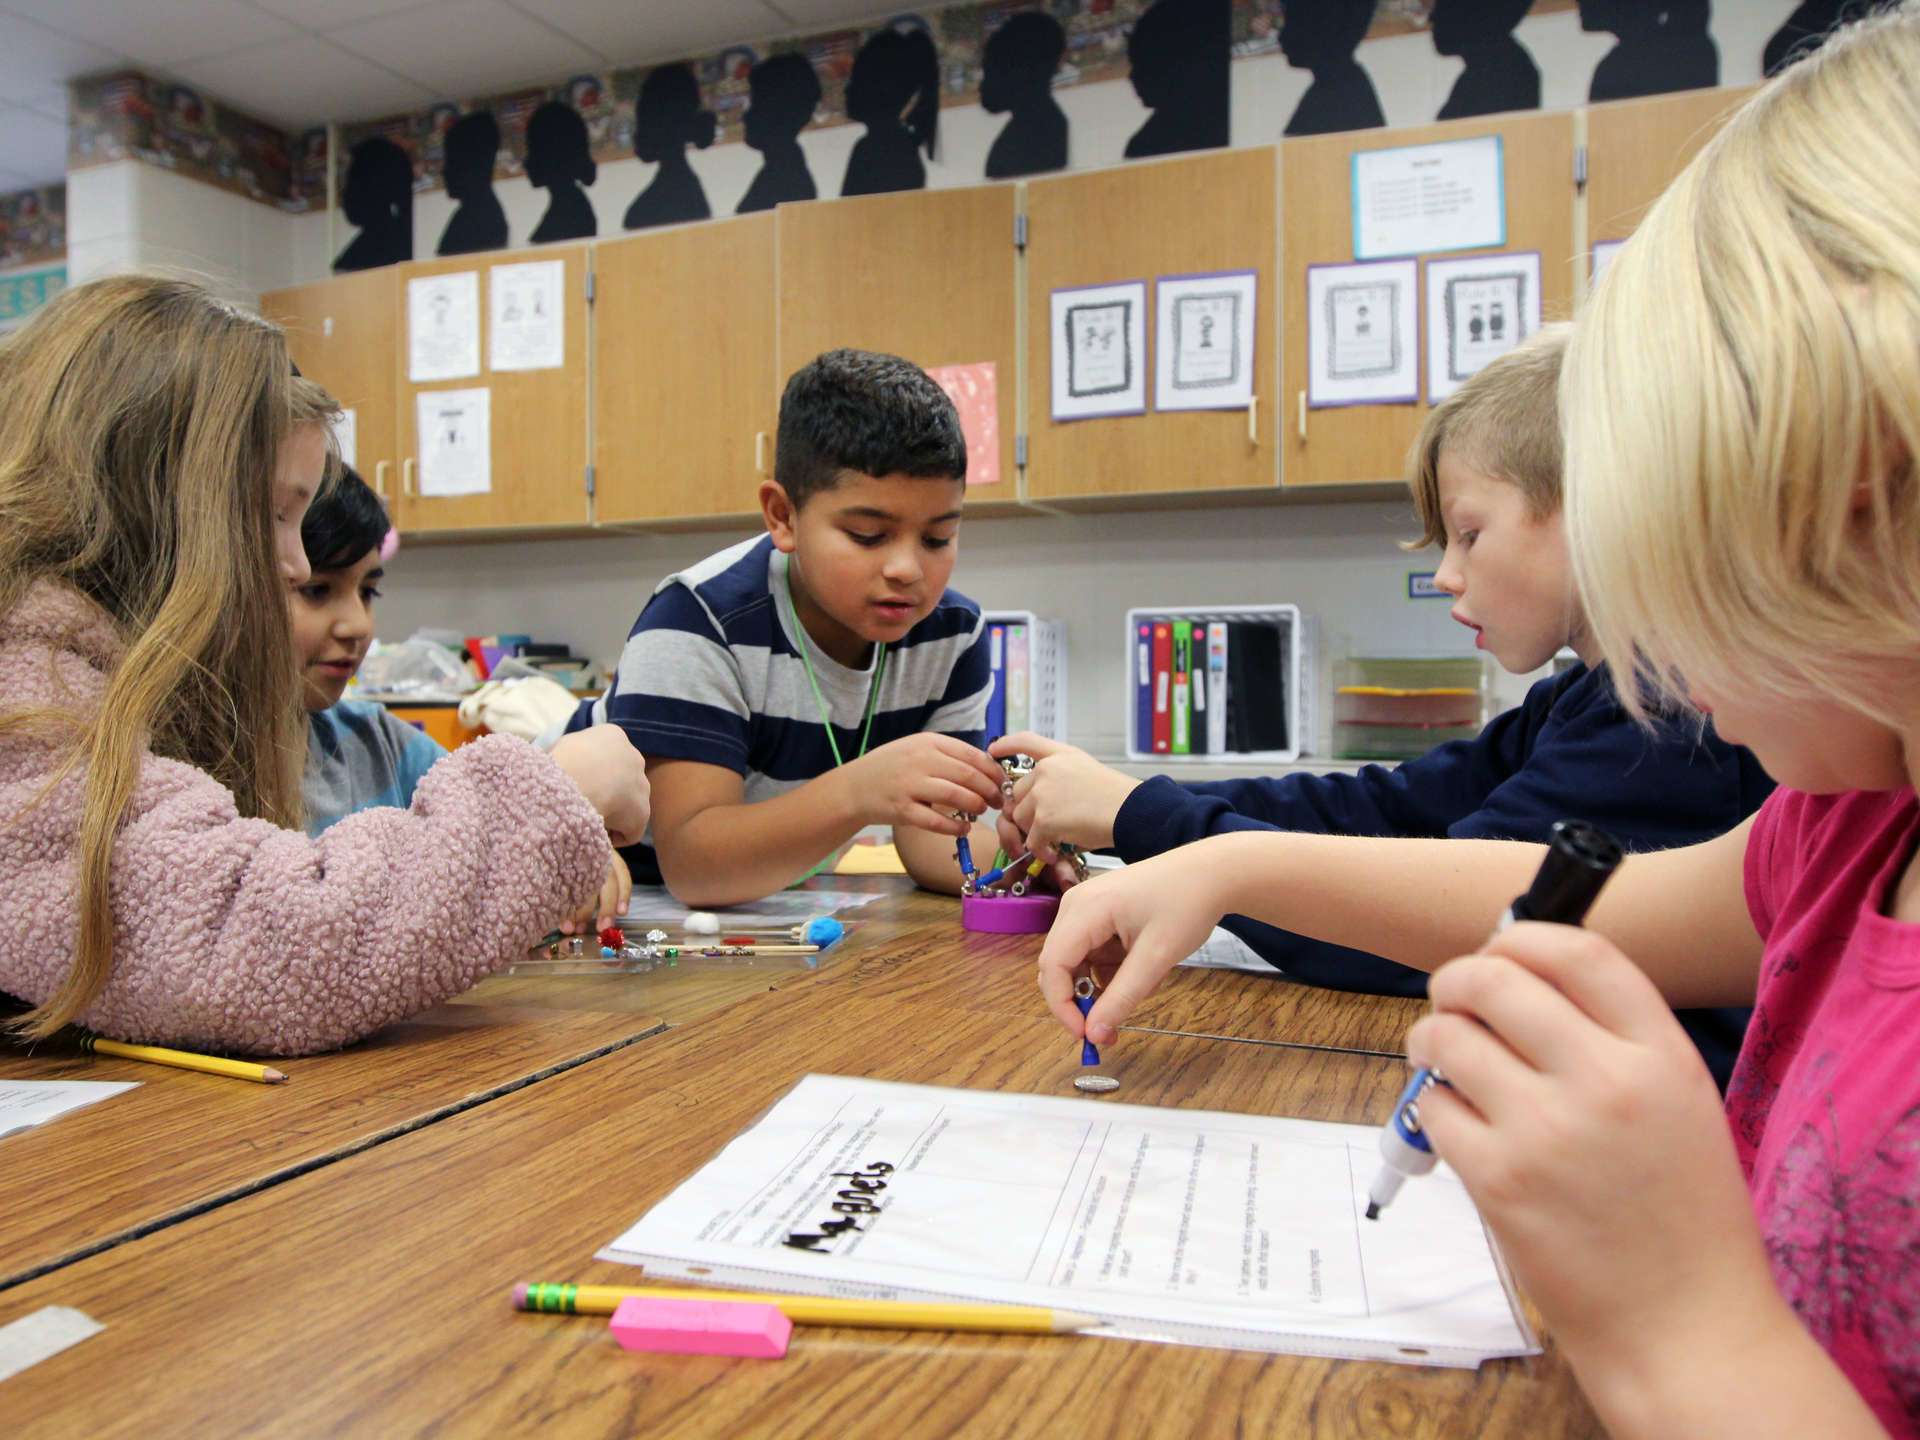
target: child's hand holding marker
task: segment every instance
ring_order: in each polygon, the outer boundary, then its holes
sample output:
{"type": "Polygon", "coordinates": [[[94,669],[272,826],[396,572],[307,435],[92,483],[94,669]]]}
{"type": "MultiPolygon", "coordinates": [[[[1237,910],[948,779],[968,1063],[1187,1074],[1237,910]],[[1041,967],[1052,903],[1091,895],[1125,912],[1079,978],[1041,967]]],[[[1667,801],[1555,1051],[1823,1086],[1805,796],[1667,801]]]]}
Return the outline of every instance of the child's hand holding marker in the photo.
{"type": "Polygon", "coordinates": [[[1113,1043],[1119,1026],[1179,962],[1201,946],[1226,910],[1217,890],[1223,871],[1215,862],[1214,842],[1203,841],[1095,878],[1066,893],[1039,959],[1039,984],[1048,1006],[1072,1036],[1100,1045],[1113,1043]],[[1074,982],[1087,968],[1117,963],[1118,968],[1084,1019],[1074,1002],[1074,982]]]}
{"type": "Polygon", "coordinates": [[[1446,1075],[1420,1099],[1420,1121],[1435,1150],[1460,1177],[1498,1238],[1513,1269],[1604,1414],[1659,1413],[1721,1356],[1759,1357],[1811,1342],[1775,1288],[1714,1081],[1653,982],[1607,939],[1567,925],[1519,923],[1497,935],[1480,951],[1436,970],[1429,987],[1434,1011],[1408,1033],[1409,1061],[1446,1075]]]}

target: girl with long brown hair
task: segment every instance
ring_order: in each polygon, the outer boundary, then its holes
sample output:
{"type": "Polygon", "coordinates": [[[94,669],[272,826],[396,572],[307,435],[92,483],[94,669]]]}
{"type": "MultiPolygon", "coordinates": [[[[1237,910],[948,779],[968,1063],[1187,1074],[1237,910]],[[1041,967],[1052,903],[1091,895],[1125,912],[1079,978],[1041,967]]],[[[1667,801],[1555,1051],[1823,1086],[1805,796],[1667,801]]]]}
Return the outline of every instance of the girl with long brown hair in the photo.
{"type": "Polygon", "coordinates": [[[433,767],[407,810],[364,811],[312,840],[300,830],[305,733],[288,623],[288,587],[307,578],[299,522],[331,465],[326,425],[336,408],[321,388],[295,375],[280,331],[188,282],[128,275],[72,289],[0,346],[0,986],[33,1006],[17,1028],[35,1038],[75,1021],[120,1038],[284,1054],[335,1047],[458,992],[507,961],[596,892],[609,865],[609,839],[637,839],[647,823],[645,764],[617,729],[602,726],[547,756],[508,738],[483,739],[433,767]]]}

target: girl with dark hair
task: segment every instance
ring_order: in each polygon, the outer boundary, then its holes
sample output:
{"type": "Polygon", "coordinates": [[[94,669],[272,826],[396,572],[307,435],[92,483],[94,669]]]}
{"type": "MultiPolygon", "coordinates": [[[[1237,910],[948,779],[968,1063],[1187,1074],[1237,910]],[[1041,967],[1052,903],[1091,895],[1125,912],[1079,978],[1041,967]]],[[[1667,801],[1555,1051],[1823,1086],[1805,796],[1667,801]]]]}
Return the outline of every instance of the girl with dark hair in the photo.
{"type": "Polygon", "coordinates": [[[597,177],[597,165],[592,156],[586,125],[578,113],[562,102],[548,101],[535,110],[527,126],[526,177],[532,186],[550,190],[552,196],[548,209],[530,238],[535,243],[593,237],[597,232],[597,218],[583,187],[592,185],[597,177]]]}

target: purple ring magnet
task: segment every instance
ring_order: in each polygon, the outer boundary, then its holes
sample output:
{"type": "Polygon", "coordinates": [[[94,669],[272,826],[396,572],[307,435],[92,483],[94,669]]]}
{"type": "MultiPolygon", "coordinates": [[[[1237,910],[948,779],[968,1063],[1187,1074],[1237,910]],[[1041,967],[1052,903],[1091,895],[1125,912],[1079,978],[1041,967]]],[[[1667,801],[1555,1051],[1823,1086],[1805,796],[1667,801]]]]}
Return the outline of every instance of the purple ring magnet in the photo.
{"type": "Polygon", "coordinates": [[[1051,894],[1029,894],[1022,896],[995,897],[976,895],[962,897],[961,914],[963,929],[970,932],[1004,934],[1039,934],[1048,931],[1059,909],[1059,896],[1051,894]]]}

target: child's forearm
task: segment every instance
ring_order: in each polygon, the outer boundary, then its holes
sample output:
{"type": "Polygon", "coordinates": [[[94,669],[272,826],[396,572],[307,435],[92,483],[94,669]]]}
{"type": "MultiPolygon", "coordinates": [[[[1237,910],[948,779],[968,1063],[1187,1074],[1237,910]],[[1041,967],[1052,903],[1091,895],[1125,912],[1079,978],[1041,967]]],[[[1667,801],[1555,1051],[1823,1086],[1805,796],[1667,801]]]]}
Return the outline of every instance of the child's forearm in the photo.
{"type": "Polygon", "coordinates": [[[1379,839],[1286,832],[1242,832],[1198,842],[1209,852],[1208,874],[1220,912],[1244,915],[1311,938],[1366,951],[1427,972],[1481,945],[1502,909],[1529,886],[1544,851],[1541,845],[1498,841],[1379,839]]]}
{"type": "Polygon", "coordinates": [[[856,834],[866,821],[842,772],[835,770],[784,794],[760,802],[711,805],[688,818],[668,837],[655,836],[655,847],[664,881],[680,902],[698,908],[718,908],[746,903],[783,890],[856,834]]]}
{"type": "MultiPolygon", "coordinates": [[[[938,893],[956,895],[960,893],[961,875],[955,856],[956,842],[955,837],[897,824],[892,831],[896,848],[908,873],[921,888],[938,893]]],[[[999,846],[997,831],[990,825],[976,823],[968,840],[976,868],[984,872],[989,868],[999,846]]]]}

